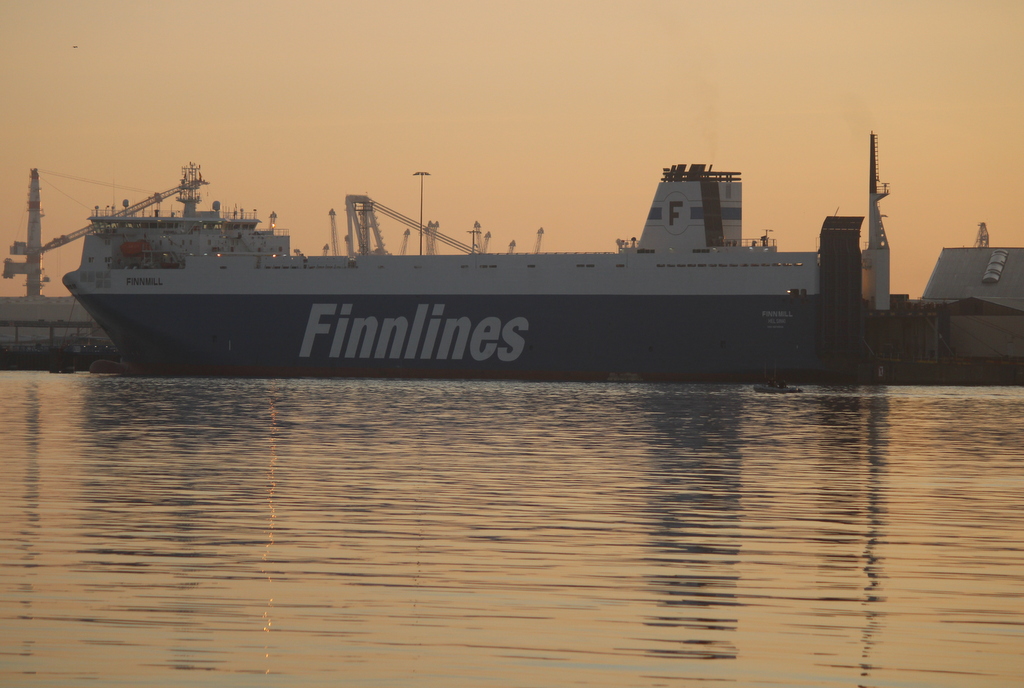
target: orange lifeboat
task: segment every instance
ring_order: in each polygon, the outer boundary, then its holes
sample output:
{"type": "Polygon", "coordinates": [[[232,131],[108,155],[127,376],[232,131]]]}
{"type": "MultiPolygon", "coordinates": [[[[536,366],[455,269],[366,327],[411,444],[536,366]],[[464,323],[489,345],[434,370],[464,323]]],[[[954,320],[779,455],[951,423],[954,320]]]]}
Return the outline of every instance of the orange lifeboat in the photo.
{"type": "Polygon", "coordinates": [[[151,246],[149,242],[145,240],[138,241],[126,242],[121,245],[120,250],[122,255],[129,258],[141,256],[144,252],[151,250],[151,246]]]}

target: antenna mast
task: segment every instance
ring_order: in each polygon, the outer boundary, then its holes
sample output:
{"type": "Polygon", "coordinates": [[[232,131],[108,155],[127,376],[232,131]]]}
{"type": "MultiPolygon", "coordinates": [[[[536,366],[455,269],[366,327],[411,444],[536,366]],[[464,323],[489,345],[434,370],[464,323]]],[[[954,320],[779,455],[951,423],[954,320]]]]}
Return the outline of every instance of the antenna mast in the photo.
{"type": "Polygon", "coordinates": [[[201,202],[201,186],[208,183],[203,181],[199,166],[194,163],[189,163],[189,165],[182,168],[182,177],[180,187],[180,191],[177,200],[184,205],[183,216],[186,217],[194,216],[197,204],[201,202]]]}

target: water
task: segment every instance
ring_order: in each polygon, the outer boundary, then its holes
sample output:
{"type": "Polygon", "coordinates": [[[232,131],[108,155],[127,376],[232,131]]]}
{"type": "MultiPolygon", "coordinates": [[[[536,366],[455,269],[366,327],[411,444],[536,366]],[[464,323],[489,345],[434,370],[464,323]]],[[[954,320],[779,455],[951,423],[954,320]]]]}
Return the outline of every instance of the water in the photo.
{"type": "Polygon", "coordinates": [[[744,386],[400,381],[171,379],[7,372],[0,374],[0,442],[7,495],[0,561],[0,685],[21,686],[616,686],[1016,686],[1024,683],[1024,392],[1018,388],[810,388],[802,395],[762,395],[744,386]]]}

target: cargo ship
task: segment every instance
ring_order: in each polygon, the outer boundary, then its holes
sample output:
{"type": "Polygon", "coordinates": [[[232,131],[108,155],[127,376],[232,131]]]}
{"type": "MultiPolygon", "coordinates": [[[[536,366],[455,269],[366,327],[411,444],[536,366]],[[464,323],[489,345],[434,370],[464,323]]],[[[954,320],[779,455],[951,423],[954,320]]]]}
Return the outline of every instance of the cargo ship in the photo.
{"type": "Polygon", "coordinates": [[[272,224],[267,228],[249,211],[199,210],[203,180],[197,165],[184,167],[177,199],[184,207],[170,215],[98,211],[91,217],[80,266],[63,277],[64,284],[117,345],[124,373],[168,375],[320,376],[577,380],[758,381],[776,375],[792,380],[826,379],[836,373],[835,356],[859,345],[861,271],[860,218],[826,218],[820,251],[783,253],[768,235],[745,239],[742,230],[742,185],[739,174],[692,163],[664,168],[639,238],[618,239],[609,253],[484,253],[475,243],[457,254],[440,255],[433,247],[438,229],[410,221],[430,248],[426,255],[395,255],[386,251],[377,215],[408,219],[363,195],[346,197],[348,231],[341,255],[302,255],[292,250],[288,233],[272,224]],[[826,234],[843,237],[838,254],[826,234]],[[849,304],[838,317],[837,304],[849,304]]]}

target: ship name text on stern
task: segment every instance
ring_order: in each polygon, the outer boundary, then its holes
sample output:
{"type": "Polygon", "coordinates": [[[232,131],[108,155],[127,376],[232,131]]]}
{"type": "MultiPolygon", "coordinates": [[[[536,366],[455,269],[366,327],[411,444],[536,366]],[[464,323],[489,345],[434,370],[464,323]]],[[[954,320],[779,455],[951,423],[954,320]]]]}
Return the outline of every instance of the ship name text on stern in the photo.
{"type": "Polygon", "coordinates": [[[769,329],[780,329],[787,325],[789,320],[793,318],[793,314],[791,311],[773,310],[764,310],[761,317],[765,319],[769,329]]]}
{"type": "Polygon", "coordinates": [[[504,323],[496,316],[485,317],[474,324],[468,316],[443,318],[445,304],[419,304],[411,323],[405,316],[379,318],[375,316],[351,317],[353,304],[312,303],[299,354],[300,358],[309,358],[318,336],[330,341],[329,357],[390,359],[461,360],[467,352],[475,361],[485,361],[496,355],[499,361],[510,362],[517,360],[524,350],[526,341],[520,333],[528,331],[529,323],[525,317],[515,317],[504,323]]]}

